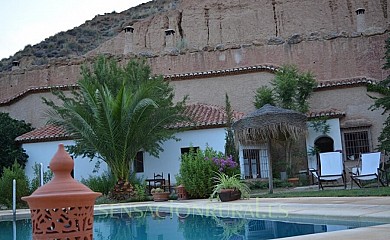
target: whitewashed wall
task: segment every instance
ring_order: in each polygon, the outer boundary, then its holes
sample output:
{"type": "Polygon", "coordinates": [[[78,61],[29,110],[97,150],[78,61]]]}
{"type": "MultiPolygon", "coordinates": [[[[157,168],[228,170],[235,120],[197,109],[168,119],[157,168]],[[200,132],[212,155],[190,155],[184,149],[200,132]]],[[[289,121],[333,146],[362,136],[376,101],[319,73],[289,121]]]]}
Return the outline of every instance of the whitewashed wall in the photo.
{"type": "MultiPolygon", "coordinates": [[[[312,146],[313,147],[314,147],[314,143],[318,138],[326,136],[332,138],[334,142],[334,150],[343,150],[342,143],[340,127],[340,123],[338,118],[334,118],[336,119],[330,119],[326,121],[329,125],[330,127],[330,131],[329,133],[324,135],[320,132],[316,132],[312,127],[308,127],[308,134],[306,139],[307,151],[309,152],[312,146]]],[[[311,156],[313,155],[308,154],[308,167],[311,168],[317,169],[317,163],[316,156],[311,156]]]]}
{"type": "MultiPolygon", "coordinates": [[[[179,133],[175,136],[181,141],[169,140],[163,144],[164,151],[160,153],[159,158],[157,158],[145,153],[144,158],[144,173],[137,173],[137,177],[142,179],[153,178],[154,173],[163,173],[166,179],[169,172],[171,179],[171,185],[176,183],[175,175],[179,174],[180,162],[181,148],[191,147],[189,146],[200,147],[203,151],[207,145],[218,151],[224,152],[225,138],[225,128],[215,128],[213,129],[192,130],[179,133]]],[[[32,166],[36,163],[43,163],[46,171],[48,164],[57,150],[58,144],[71,145],[75,142],[70,140],[68,141],[58,141],[50,142],[28,143],[22,145],[29,157],[29,159],[26,165],[26,173],[30,180],[33,176],[32,166]]],[[[80,180],[83,178],[87,178],[91,175],[95,175],[100,174],[107,169],[107,165],[103,161],[100,165],[100,169],[97,173],[93,173],[95,165],[95,161],[90,161],[79,157],[75,159],[75,179],[80,180]]],[[[331,137],[334,142],[334,150],[342,150],[342,146],[339,119],[331,119],[326,121],[330,126],[330,132],[326,136],[331,137]]],[[[309,127],[306,140],[308,152],[314,144],[315,140],[324,135],[315,131],[309,127]]],[[[317,168],[315,156],[308,155],[308,164],[309,168],[317,168]]],[[[243,165],[240,161],[240,167],[243,168],[243,165]]],[[[242,151],[239,152],[242,156],[242,151]]]]}
{"type": "MultiPolygon", "coordinates": [[[[55,153],[57,152],[59,143],[63,143],[65,146],[70,145],[74,145],[74,141],[70,140],[66,141],[39,142],[37,143],[26,143],[21,146],[26,150],[26,152],[29,156],[26,166],[25,171],[30,180],[34,177],[34,173],[32,168],[35,163],[43,163],[44,170],[47,171],[50,162],[55,153]]],[[[100,165],[100,169],[97,173],[93,173],[95,166],[96,161],[91,161],[87,158],[84,159],[80,157],[74,159],[75,166],[74,167],[74,176],[76,180],[80,180],[83,178],[87,179],[91,175],[100,175],[103,171],[107,170],[107,166],[103,161],[100,165]]]]}
{"type": "MultiPolygon", "coordinates": [[[[154,173],[163,173],[166,179],[169,172],[172,184],[176,184],[175,175],[179,174],[180,162],[181,148],[191,147],[189,146],[200,147],[203,151],[207,145],[218,151],[224,152],[225,138],[225,128],[214,128],[216,129],[193,130],[179,133],[175,136],[180,139],[180,141],[170,140],[164,143],[163,146],[164,151],[160,153],[159,158],[157,158],[145,153],[144,158],[144,173],[137,173],[137,177],[144,179],[153,178],[154,173]]],[[[70,141],[56,141],[50,142],[28,143],[22,145],[29,157],[26,167],[26,173],[29,178],[33,178],[33,172],[32,168],[35,163],[43,163],[45,171],[50,161],[56,152],[59,144],[62,143],[65,145],[73,145],[74,141],[68,140],[70,141]]],[[[80,180],[83,178],[87,178],[91,175],[98,175],[107,170],[107,166],[103,161],[100,165],[100,169],[97,173],[93,173],[96,161],[90,161],[87,157],[86,159],[79,157],[75,159],[75,164],[74,173],[75,179],[80,180]]]]}
{"type": "Polygon", "coordinates": [[[201,150],[203,150],[208,146],[212,147],[214,150],[224,152],[225,138],[225,128],[213,128],[215,129],[192,130],[179,133],[175,136],[182,140],[180,141],[170,140],[164,143],[163,147],[164,151],[160,153],[159,158],[156,158],[145,153],[144,160],[144,173],[138,173],[137,176],[144,179],[153,178],[154,173],[163,173],[166,179],[168,173],[170,173],[171,179],[172,184],[176,183],[175,175],[179,173],[180,164],[181,148],[184,148],[192,146],[195,147],[200,147],[201,150]]]}

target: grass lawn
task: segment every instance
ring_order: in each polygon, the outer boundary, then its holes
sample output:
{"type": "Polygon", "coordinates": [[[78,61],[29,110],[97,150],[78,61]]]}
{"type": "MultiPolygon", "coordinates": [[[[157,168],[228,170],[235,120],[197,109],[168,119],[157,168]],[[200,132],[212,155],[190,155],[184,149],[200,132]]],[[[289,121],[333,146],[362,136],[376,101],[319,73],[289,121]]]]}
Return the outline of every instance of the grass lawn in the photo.
{"type": "Polygon", "coordinates": [[[251,197],[268,198],[278,198],[301,197],[352,197],[375,196],[390,196],[390,187],[371,187],[373,188],[349,189],[330,189],[320,190],[312,188],[308,190],[292,189],[276,189],[273,194],[269,194],[267,190],[263,190],[257,191],[255,190],[251,192],[251,197]]]}

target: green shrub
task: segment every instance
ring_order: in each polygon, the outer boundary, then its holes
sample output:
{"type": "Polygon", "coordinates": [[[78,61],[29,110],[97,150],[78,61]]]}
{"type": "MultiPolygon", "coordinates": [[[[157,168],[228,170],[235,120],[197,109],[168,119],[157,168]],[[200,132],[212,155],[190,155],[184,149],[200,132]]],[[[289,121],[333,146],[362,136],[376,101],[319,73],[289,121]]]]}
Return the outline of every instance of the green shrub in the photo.
{"type": "MultiPolygon", "coordinates": [[[[268,189],[269,187],[269,183],[268,181],[252,180],[253,181],[248,181],[247,184],[251,190],[258,189],[268,189]]],[[[294,185],[285,180],[282,180],[275,178],[273,180],[273,186],[276,188],[286,188],[291,187],[294,185]]]]}
{"type": "Polygon", "coordinates": [[[255,180],[251,180],[253,181],[248,181],[247,184],[251,190],[258,189],[268,189],[268,181],[263,181],[255,180]]]}
{"type": "Polygon", "coordinates": [[[107,195],[103,195],[99,197],[98,197],[95,202],[95,205],[106,204],[113,204],[117,203],[117,201],[110,199],[107,195]]]}
{"type": "Polygon", "coordinates": [[[134,184],[135,198],[136,201],[143,201],[147,200],[146,188],[146,184],[134,184]]]}
{"type": "Polygon", "coordinates": [[[108,195],[108,194],[113,188],[115,184],[115,179],[113,175],[105,171],[102,175],[98,176],[91,176],[90,175],[88,179],[82,179],[81,182],[82,183],[87,186],[93,191],[102,193],[104,195],[108,195]]]}
{"type": "Polygon", "coordinates": [[[277,179],[275,179],[274,177],[273,182],[274,187],[279,188],[285,188],[292,187],[295,185],[285,180],[277,179]]]}
{"type": "Polygon", "coordinates": [[[181,156],[180,177],[180,181],[185,187],[188,193],[191,198],[208,198],[212,192],[214,183],[213,178],[218,168],[213,162],[205,159],[207,157],[211,160],[217,153],[210,148],[206,148],[206,151],[198,150],[195,152],[192,148],[189,153],[184,154],[181,156]]]}
{"type": "Polygon", "coordinates": [[[226,157],[222,152],[218,152],[209,147],[208,147],[203,151],[198,149],[196,153],[192,147],[189,153],[183,154],[181,158],[180,174],[176,176],[178,184],[183,184],[188,193],[191,198],[207,198],[212,192],[215,183],[213,179],[216,175],[217,172],[225,173],[229,176],[239,174],[238,163],[230,156],[226,157]]]}
{"type": "Polygon", "coordinates": [[[0,180],[0,187],[1,191],[0,198],[0,203],[10,208],[12,207],[13,191],[13,179],[17,180],[16,181],[16,200],[18,208],[27,206],[26,202],[22,201],[21,197],[30,195],[29,186],[29,182],[23,168],[15,161],[11,167],[3,169],[3,174],[0,180]]]}
{"type": "MultiPolygon", "coordinates": [[[[36,162],[32,168],[34,173],[33,176],[33,178],[30,185],[31,192],[35,191],[40,185],[40,165],[37,163],[36,162]]],[[[53,177],[53,172],[49,169],[45,171],[44,170],[43,178],[44,184],[48,183],[53,177]]]]}

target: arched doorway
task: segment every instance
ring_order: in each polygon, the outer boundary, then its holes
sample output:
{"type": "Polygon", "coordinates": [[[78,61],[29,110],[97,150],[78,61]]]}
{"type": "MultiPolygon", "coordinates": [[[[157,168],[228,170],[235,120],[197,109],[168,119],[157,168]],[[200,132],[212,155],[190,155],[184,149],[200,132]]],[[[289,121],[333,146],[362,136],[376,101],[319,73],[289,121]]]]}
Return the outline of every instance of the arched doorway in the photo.
{"type": "MultiPolygon", "coordinates": [[[[320,153],[329,152],[333,152],[334,150],[334,140],[326,135],[315,140],[314,145],[316,149],[316,161],[317,171],[320,171],[321,166],[320,165],[320,161],[319,157],[320,153]]],[[[312,181],[314,182],[314,178],[312,181]]]]}
{"type": "Polygon", "coordinates": [[[325,152],[333,152],[334,150],[334,142],[332,138],[325,136],[317,139],[314,143],[315,146],[318,151],[322,153],[325,152]]]}

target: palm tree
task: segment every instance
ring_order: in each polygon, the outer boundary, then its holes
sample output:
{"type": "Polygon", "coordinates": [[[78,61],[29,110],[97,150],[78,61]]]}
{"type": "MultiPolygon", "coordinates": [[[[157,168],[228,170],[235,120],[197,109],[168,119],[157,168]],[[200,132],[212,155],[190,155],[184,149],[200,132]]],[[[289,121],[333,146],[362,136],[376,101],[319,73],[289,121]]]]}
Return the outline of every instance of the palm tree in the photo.
{"type": "Polygon", "coordinates": [[[64,127],[68,133],[74,137],[76,145],[69,148],[73,154],[87,156],[91,158],[97,157],[106,162],[117,181],[115,189],[119,192],[123,192],[123,187],[127,189],[124,194],[116,195],[114,190],[114,197],[120,199],[127,198],[132,190],[128,182],[132,165],[137,153],[142,150],[156,156],[163,150],[161,145],[164,141],[173,138],[178,129],[168,127],[184,119],[182,112],[186,100],[173,104],[173,89],[160,77],[150,77],[150,68],[142,61],[131,60],[125,67],[119,67],[116,62],[100,56],[91,69],[85,66],[82,69],[82,79],[78,81],[79,91],[73,91],[73,97],[67,97],[61,92],[56,93],[57,97],[64,102],[62,106],[57,106],[52,101],[44,100],[52,108],[50,122],[64,127]]]}

